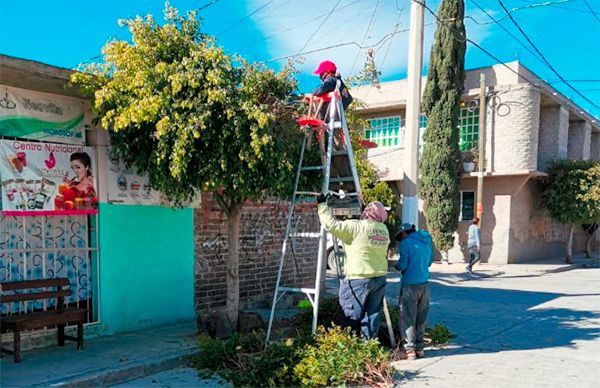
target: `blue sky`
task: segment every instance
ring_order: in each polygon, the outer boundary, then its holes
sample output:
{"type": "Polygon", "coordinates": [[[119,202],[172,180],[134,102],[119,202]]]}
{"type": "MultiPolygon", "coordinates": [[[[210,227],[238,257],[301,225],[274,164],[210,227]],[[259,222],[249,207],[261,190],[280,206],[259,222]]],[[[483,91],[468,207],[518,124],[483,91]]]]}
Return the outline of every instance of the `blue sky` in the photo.
{"type": "MultiPolygon", "coordinates": [[[[315,85],[318,80],[309,73],[319,61],[325,59],[335,60],[344,77],[357,73],[364,62],[367,51],[357,46],[373,46],[376,62],[383,73],[383,81],[405,77],[408,32],[410,0],[218,0],[200,12],[204,20],[203,30],[217,37],[219,43],[230,53],[238,53],[251,60],[262,61],[276,67],[283,62],[280,58],[316,51],[305,55],[298,77],[302,88],[307,89],[315,85]],[[332,46],[339,47],[320,50],[332,46]]],[[[466,0],[466,25],[468,37],[479,44],[499,59],[507,62],[518,59],[534,72],[596,117],[600,117],[600,101],[600,0],[502,0],[517,22],[558,73],[593,103],[587,102],[568,87],[544,64],[504,12],[497,0],[466,0]],[[518,41],[490,19],[487,12],[515,36],[518,41]]],[[[117,26],[118,19],[150,14],[161,18],[164,2],[156,0],[0,0],[0,53],[68,68],[97,57],[106,41],[112,38],[129,39],[128,31],[117,26]]],[[[494,64],[495,60],[469,44],[465,67],[474,68],[494,64]]],[[[182,12],[209,4],[214,0],[172,0],[171,4],[182,12]]],[[[425,54],[424,59],[427,66],[434,25],[426,27],[425,54]]],[[[428,0],[427,4],[436,11],[440,0],[428,0]]],[[[426,13],[426,25],[433,22],[433,17],[426,13]]]]}

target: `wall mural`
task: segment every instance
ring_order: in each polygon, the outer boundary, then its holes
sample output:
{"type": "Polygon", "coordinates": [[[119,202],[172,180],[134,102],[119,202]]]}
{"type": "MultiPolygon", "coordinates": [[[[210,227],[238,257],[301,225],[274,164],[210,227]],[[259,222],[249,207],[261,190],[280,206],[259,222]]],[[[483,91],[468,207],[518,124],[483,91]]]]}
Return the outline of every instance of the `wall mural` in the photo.
{"type": "MultiPolygon", "coordinates": [[[[87,216],[42,216],[28,217],[6,216],[0,215],[0,281],[32,280],[46,278],[67,277],[70,281],[72,294],[65,299],[65,303],[75,303],[79,301],[86,301],[92,297],[92,278],[91,255],[95,248],[90,248],[90,229],[87,216]]],[[[25,303],[1,304],[0,313],[4,314],[44,308],[44,301],[32,301],[25,303]]],[[[49,300],[47,307],[52,307],[56,301],[49,300]]]]}

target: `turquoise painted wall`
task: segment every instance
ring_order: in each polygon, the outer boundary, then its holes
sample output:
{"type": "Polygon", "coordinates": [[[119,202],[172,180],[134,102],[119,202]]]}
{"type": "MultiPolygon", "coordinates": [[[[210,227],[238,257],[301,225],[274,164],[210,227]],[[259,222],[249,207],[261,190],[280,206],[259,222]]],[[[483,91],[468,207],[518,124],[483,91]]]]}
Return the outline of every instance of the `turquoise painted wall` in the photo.
{"type": "Polygon", "coordinates": [[[137,330],[183,320],[194,318],[194,262],[193,209],[171,209],[154,206],[100,204],[99,215],[100,279],[100,305],[101,333],[106,334],[137,330]]]}

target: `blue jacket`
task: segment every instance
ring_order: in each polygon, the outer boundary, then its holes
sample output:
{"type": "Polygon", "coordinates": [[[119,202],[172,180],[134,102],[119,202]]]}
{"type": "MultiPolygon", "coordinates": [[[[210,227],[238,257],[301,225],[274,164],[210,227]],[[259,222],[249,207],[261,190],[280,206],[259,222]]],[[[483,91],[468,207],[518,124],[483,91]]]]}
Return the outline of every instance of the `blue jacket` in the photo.
{"type": "Polygon", "coordinates": [[[425,231],[417,231],[410,234],[400,242],[399,249],[399,259],[395,266],[402,274],[402,285],[414,285],[426,283],[430,277],[429,268],[433,260],[433,248],[432,239],[429,233],[425,231]]]}
{"type": "Polygon", "coordinates": [[[340,92],[342,99],[342,103],[344,110],[348,107],[353,100],[353,98],[348,91],[346,86],[340,77],[332,76],[325,79],[320,87],[317,88],[313,93],[314,95],[319,96],[327,93],[332,92],[336,89],[337,83],[340,80],[340,92]]]}

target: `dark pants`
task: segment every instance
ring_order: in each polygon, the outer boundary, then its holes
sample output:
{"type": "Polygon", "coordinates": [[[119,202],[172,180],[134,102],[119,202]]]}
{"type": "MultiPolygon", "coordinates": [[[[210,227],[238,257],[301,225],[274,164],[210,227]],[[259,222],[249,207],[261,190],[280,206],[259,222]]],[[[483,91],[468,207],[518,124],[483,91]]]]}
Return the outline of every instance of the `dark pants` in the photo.
{"type": "Polygon", "coordinates": [[[403,338],[406,342],[405,347],[406,351],[413,350],[423,350],[424,346],[424,337],[429,307],[429,287],[428,283],[416,285],[403,285],[401,288],[400,318],[401,326],[401,333],[403,338]]]}
{"type": "Polygon", "coordinates": [[[350,327],[355,331],[361,333],[364,337],[368,339],[377,337],[383,300],[385,294],[386,280],[385,275],[380,277],[357,279],[345,279],[341,282],[339,290],[339,302],[343,312],[342,326],[350,327]]]}
{"type": "Polygon", "coordinates": [[[468,247],[470,259],[469,262],[468,267],[472,269],[475,264],[480,260],[480,256],[479,249],[476,247],[468,247]]]}

